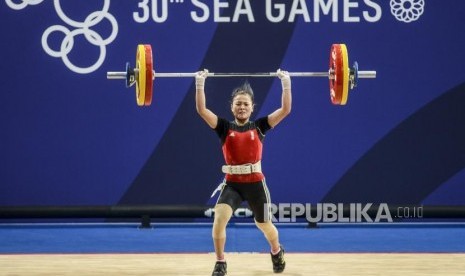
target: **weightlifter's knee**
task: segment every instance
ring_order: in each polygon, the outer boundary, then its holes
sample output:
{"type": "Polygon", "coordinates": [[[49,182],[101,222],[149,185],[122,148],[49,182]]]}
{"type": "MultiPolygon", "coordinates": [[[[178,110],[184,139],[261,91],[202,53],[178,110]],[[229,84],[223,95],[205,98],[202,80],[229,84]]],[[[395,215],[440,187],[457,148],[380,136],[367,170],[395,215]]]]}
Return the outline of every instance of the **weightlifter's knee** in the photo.
{"type": "Polygon", "coordinates": [[[268,221],[262,223],[255,221],[256,226],[261,230],[268,241],[273,241],[278,239],[279,234],[277,229],[271,221],[272,220],[268,220],[268,221]]]}
{"type": "Polygon", "coordinates": [[[221,203],[215,206],[215,211],[213,227],[212,231],[212,235],[213,239],[221,239],[226,237],[226,227],[231,217],[233,212],[232,208],[229,205],[221,203]]]}

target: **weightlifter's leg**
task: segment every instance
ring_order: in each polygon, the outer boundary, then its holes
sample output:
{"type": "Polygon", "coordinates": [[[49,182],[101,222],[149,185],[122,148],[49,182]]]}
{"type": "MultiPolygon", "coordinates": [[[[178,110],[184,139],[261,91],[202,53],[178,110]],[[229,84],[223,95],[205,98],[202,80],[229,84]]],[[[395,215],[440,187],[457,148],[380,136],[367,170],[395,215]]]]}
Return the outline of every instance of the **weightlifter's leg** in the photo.
{"type": "Polygon", "coordinates": [[[220,203],[215,206],[215,213],[213,226],[212,231],[212,236],[214,244],[215,252],[218,261],[224,260],[224,251],[226,240],[226,227],[231,217],[233,212],[232,207],[224,203],[220,203]]]}

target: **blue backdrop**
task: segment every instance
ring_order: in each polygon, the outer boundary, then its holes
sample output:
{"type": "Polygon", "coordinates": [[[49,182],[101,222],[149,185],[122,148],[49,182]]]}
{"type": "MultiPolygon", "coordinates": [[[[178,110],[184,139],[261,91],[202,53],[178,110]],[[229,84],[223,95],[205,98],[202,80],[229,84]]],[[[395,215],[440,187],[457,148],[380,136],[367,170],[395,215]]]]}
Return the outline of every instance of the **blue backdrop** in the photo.
{"type": "MultiPolygon", "coordinates": [[[[139,1],[3,0],[0,6],[1,39],[0,124],[0,205],[202,204],[211,203],[210,194],[222,179],[220,168],[223,163],[219,140],[195,112],[193,79],[155,79],[152,106],[142,108],[136,105],[134,88],[126,89],[123,81],[106,80],[106,71],[123,71],[126,60],[134,64],[137,44],[146,43],[153,46],[156,71],[164,72],[194,72],[203,68],[218,72],[267,72],[282,68],[291,71],[327,71],[331,43],[344,43],[348,46],[350,63],[358,60],[361,70],[377,70],[377,79],[361,80],[356,90],[351,91],[347,106],[334,106],[330,103],[327,80],[320,78],[293,78],[293,109],[291,115],[267,135],[264,146],[263,167],[274,202],[377,202],[418,204],[465,205],[465,71],[463,65],[465,58],[465,1],[457,0],[294,0],[213,0],[143,0],[139,1]]],[[[208,78],[206,84],[207,106],[221,116],[230,118],[229,95],[245,78],[208,78]]],[[[255,118],[269,114],[280,105],[280,81],[273,78],[251,79],[256,96],[255,118]]]]}

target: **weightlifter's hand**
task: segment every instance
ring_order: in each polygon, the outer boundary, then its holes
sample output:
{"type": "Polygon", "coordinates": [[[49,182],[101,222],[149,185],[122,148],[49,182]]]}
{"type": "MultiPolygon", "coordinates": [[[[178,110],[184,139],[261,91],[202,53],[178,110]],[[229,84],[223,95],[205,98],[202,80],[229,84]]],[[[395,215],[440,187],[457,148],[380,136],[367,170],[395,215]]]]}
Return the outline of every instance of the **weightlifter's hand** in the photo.
{"type": "Polygon", "coordinates": [[[281,81],[283,91],[284,90],[291,90],[291,81],[290,76],[288,72],[289,71],[284,71],[280,69],[277,70],[277,75],[281,81]]]}
{"type": "Polygon", "coordinates": [[[202,70],[204,71],[200,71],[196,72],[195,78],[196,84],[196,89],[198,90],[202,90],[204,89],[205,81],[206,77],[207,79],[208,73],[209,71],[206,69],[202,70]]]}

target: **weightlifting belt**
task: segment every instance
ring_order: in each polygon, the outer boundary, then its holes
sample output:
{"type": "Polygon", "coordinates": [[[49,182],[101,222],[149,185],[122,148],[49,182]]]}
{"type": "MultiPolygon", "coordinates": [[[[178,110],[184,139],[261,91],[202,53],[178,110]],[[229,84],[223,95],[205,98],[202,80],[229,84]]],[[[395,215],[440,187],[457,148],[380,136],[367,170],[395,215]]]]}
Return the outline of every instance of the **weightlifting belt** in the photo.
{"type": "Polygon", "coordinates": [[[243,174],[260,173],[262,172],[261,165],[261,161],[256,162],[258,163],[251,164],[251,163],[240,165],[223,165],[222,168],[222,172],[228,174],[243,174]]]}

